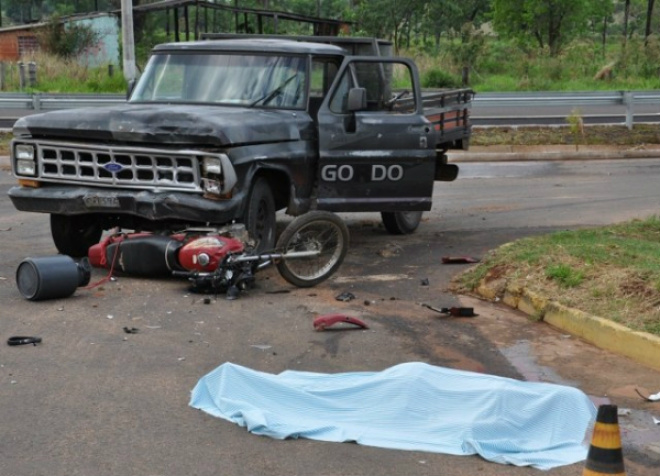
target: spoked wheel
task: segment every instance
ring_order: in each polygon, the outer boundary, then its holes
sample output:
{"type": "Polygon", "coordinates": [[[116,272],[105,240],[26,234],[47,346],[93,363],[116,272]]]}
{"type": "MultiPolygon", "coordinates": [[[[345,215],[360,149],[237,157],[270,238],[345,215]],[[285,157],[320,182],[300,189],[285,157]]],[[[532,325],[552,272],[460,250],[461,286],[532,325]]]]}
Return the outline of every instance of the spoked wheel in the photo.
{"type": "Polygon", "coordinates": [[[381,212],[382,221],[387,231],[391,234],[400,235],[413,233],[418,227],[421,221],[423,211],[400,211],[398,212],[381,212]]]}
{"type": "Polygon", "coordinates": [[[277,244],[277,250],[285,255],[276,265],[283,278],[293,285],[300,287],[312,287],[329,278],[339,267],[342,263],[348,250],[349,236],[348,229],[342,220],[335,214],[323,211],[313,211],[298,217],[292,221],[282,233],[277,244]]]}

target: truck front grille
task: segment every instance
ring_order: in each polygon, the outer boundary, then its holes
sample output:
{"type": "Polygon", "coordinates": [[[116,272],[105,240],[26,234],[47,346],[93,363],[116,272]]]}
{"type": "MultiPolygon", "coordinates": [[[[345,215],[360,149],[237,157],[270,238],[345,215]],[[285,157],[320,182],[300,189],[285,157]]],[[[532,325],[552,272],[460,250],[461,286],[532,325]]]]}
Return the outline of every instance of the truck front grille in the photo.
{"type": "Polygon", "coordinates": [[[199,160],[200,152],[192,151],[179,151],[142,148],[89,146],[79,144],[36,142],[40,168],[40,177],[49,181],[88,184],[98,186],[149,189],[163,189],[193,191],[201,191],[199,172],[199,160]]]}

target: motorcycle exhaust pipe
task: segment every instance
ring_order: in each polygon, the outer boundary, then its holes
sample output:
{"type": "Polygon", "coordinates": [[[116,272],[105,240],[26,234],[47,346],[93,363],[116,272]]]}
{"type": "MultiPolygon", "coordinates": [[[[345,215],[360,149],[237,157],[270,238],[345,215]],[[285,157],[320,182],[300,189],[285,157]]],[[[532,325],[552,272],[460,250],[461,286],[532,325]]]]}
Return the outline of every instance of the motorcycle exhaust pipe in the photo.
{"type": "Polygon", "coordinates": [[[20,293],[25,299],[33,301],[68,297],[72,295],[78,287],[85,286],[89,283],[91,275],[91,266],[88,259],[84,258],[77,262],[67,255],[58,255],[49,257],[25,258],[19,265],[16,272],[16,282],[20,293]]]}

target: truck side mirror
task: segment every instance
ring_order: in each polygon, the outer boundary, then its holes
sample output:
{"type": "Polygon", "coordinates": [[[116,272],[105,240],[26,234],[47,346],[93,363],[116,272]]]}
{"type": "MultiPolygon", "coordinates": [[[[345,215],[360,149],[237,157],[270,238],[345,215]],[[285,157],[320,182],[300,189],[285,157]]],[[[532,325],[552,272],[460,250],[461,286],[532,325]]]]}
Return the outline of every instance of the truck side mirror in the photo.
{"type": "Polygon", "coordinates": [[[367,94],[365,88],[352,88],[348,91],[347,104],[347,108],[349,112],[353,112],[363,110],[365,110],[367,106],[367,94]]]}

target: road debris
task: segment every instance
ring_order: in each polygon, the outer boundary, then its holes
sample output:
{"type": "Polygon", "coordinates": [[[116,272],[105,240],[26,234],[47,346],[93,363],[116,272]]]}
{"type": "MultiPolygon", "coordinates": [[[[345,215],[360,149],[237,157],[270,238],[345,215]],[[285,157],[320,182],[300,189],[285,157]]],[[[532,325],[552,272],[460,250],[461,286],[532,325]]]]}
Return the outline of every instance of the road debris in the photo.
{"type": "Polygon", "coordinates": [[[422,303],[421,305],[424,307],[439,313],[445,314],[456,317],[476,317],[479,315],[474,313],[474,308],[470,307],[447,307],[437,308],[432,306],[428,304],[422,303]]]}
{"type": "Polygon", "coordinates": [[[62,255],[31,258],[25,258],[19,265],[16,272],[16,284],[21,295],[27,300],[36,301],[59,298],[65,298],[73,295],[77,288],[88,284],[91,276],[91,266],[88,259],[84,258],[77,262],[69,256],[62,255]]]}
{"type": "Polygon", "coordinates": [[[445,256],[441,258],[443,264],[467,264],[476,263],[480,262],[480,259],[472,257],[466,256],[460,256],[456,257],[452,256],[445,256]]]}
{"type": "Polygon", "coordinates": [[[349,292],[345,292],[340,294],[334,298],[339,301],[346,302],[350,301],[356,298],[357,297],[353,294],[349,292]]]}
{"type": "Polygon", "coordinates": [[[643,400],[655,402],[656,401],[660,401],[660,392],[648,396],[648,397],[643,395],[636,387],[635,391],[643,400]]]}
{"type": "Polygon", "coordinates": [[[130,327],[123,327],[124,332],[128,334],[135,334],[139,333],[139,329],[134,327],[128,328],[130,327]]]}
{"type": "Polygon", "coordinates": [[[398,244],[390,243],[388,243],[385,248],[384,247],[381,251],[380,249],[377,254],[382,257],[385,258],[390,258],[398,255],[401,253],[402,249],[398,244]]]}
{"type": "Polygon", "coordinates": [[[13,336],[8,339],[7,344],[10,346],[14,346],[31,344],[35,346],[43,341],[40,337],[24,336],[13,336]]]}
{"type": "Polygon", "coordinates": [[[314,329],[317,331],[322,331],[338,323],[343,323],[352,324],[357,326],[363,329],[368,329],[367,324],[360,319],[342,314],[328,314],[316,318],[313,322],[314,329]]]}

